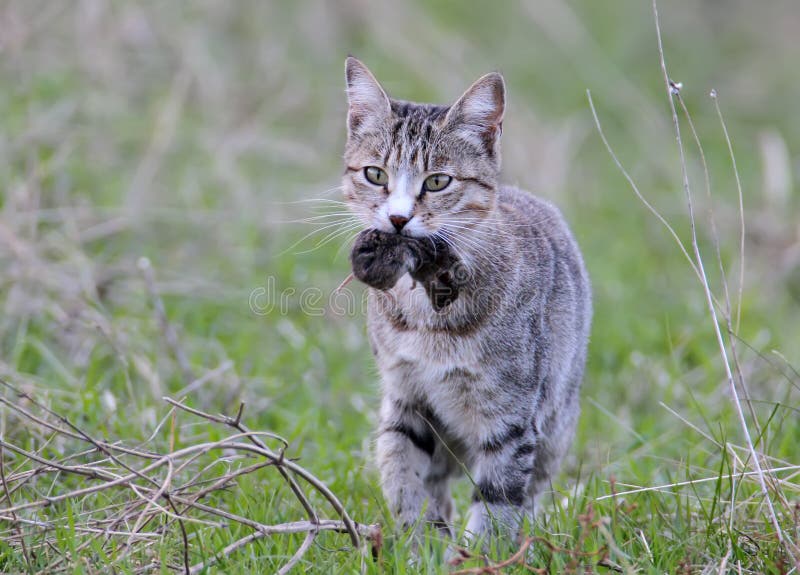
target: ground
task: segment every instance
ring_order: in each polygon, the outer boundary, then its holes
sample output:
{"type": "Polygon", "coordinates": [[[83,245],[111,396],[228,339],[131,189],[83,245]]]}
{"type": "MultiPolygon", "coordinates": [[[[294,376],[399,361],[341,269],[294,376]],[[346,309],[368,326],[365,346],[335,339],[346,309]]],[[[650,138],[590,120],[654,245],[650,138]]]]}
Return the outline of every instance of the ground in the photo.
{"type": "MultiPolygon", "coordinates": [[[[571,222],[592,277],[596,308],[578,437],[547,506],[528,532],[534,539],[526,561],[541,572],[707,573],[796,573],[787,550],[797,542],[799,448],[800,245],[794,189],[800,136],[795,32],[800,25],[800,10],[789,0],[757,5],[741,1],[665,2],[660,6],[665,58],[703,144],[714,201],[707,196],[702,162],[684,113],[678,106],[700,250],[722,316],[727,306],[713,240],[717,233],[732,307],[733,338],[720,321],[728,355],[736,348],[744,418],[764,469],[782,469],[766,476],[777,521],[771,519],[729,385],[702,286],[669,232],[637,198],[604,146],[588,106],[588,88],[609,142],[645,197],[669,221],[691,254],[691,227],[649,2],[451,3],[276,2],[135,4],[89,0],[71,4],[13,1],[0,3],[0,302],[0,377],[29,397],[2,392],[8,403],[30,409],[35,398],[92,436],[164,452],[220,439],[230,430],[184,413],[172,418],[163,396],[182,397],[188,406],[234,416],[241,401],[248,428],[275,432],[289,440],[286,454],[327,484],[357,522],[384,526],[380,559],[364,562],[367,573],[439,573],[444,545],[435,543],[412,566],[405,536],[394,533],[370,456],[378,386],[364,327],[360,285],[348,284],[345,303],[329,299],[348,274],[347,243],[356,230],[332,227],[337,207],[345,108],[343,62],[349,52],[364,60],[396,98],[448,102],[484,72],[498,68],[506,77],[509,103],[503,134],[504,179],[555,201],[571,222]],[[742,186],[745,218],[744,283],[739,319],[740,227],[735,170],[715,102],[723,112],[742,186]],[[169,321],[159,321],[159,301],[169,321]]],[[[126,536],[79,547],[89,536],[81,519],[128,496],[126,490],[107,497],[74,498],[0,518],[0,571],[63,571],[132,573],[146,565],[182,566],[181,532],[163,517],[140,527],[155,537],[125,548],[126,536]],[[58,524],[49,532],[24,523],[25,547],[19,546],[19,518],[58,524]]],[[[268,525],[306,517],[275,468],[266,467],[209,498],[208,504],[268,525]]],[[[0,435],[5,443],[54,459],[76,453],[80,440],[61,440],[4,404],[0,409],[0,435]]],[[[228,573],[273,572],[300,546],[302,535],[263,537],[222,558],[217,568],[228,573]]],[[[311,573],[358,573],[362,557],[343,534],[324,533],[303,557],[302,568],[311,573]]],[[[49,472],[0,498],[3,509],[93,485],[96,480],[49,472]]],[[[235,523],[227,528],[187,522],[190,564],[197,564],[253,530],[235,523]]],[[[32,462],[6,446],[1,452],[6,476],[27,470],[32,462]]],[[[466,479],[456,490],[463,511],[471,490],[466,479]]],[[[489,550],[498,562],[514,551],[511,545],[489,550]]],[[[335,519],[336,513],[315,496],[319,514],[335,519]]],[[[460,568],[484,564],[473,558],[460,568]]]]}

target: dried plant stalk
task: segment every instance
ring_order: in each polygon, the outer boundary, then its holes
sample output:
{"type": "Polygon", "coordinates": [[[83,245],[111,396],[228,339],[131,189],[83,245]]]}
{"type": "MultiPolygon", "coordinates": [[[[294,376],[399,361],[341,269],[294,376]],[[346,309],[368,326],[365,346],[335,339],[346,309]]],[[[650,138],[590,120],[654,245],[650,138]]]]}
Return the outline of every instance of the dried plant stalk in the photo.
{"type": "Polygon", "coordinates": [[[17,436],[41,439],[36,447],[6,437],[0,438],[0,539],[27,558],[32,554],[52,558],[44,571],[66,570],[82,561],[81,554],[114,548],[119,559],[144,556],[152,559],[136,572],[154,571],[163,567],[154,548],[166,537],[177,535],[182,543],[180,563],[165,566],[186,573],[196,573],[258,539],[305,532],[304,541],[279,572],[287,573],[301,560],[321,531],[346,533],[355,548],[366,554],[365,542],[380,545],[380,526],[354,523],[336,495],[312,473],[285,455],[288,444],[272,432],[252,431],[243,424],[244,403],[234,417],[209,414],[168,397],[164,400],[184,415],[231,428],[231,433],[217,441],[200,442],[162,450],[96,439],[66,418],[5,380],[1,380],[0,406],[19,429],[30,431],[17,436]],[[289,487],[305,519],[269,524],[235,513],[214,501],[213,495],[236,488],[243,478],[266,472],[277,474],[289,487]],[[248,528],[252,532],[214,553],[201,556],[194,543],[203,530],[228,529],[233,523],[248,528]],[[70,553],[60,548],[56,534],[61,529],[71,529],[80,537],[80,544],[70,553]],[[336,514],[328,519],[312,502],[311,492],[316,492],[336,514]],[[278,443],[278,449],[270,448],[269,443],[278,443]],[[60,454],[57,458],[47,454],[56,451],[60,454]]]}

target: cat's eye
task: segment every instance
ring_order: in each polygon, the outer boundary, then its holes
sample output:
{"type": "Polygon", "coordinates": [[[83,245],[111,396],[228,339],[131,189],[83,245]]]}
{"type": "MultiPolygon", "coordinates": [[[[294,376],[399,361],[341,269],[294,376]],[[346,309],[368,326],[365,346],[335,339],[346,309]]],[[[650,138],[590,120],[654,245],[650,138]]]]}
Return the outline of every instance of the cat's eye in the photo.
{"type": "Polygon", "coordinates": [[[444,190],[452,182],[452,177],[448,175],[439,173],[441,174],[434,174],[425,179],[423,186],[423,190],[427,192],[434,192],[444,190]]]}
{"type": "Polygon", "coordinates": [[[371,183],[375,185],[382,186],[386,186],[388,183],[388,174],[382,169],[378,167],[374,166],[369,166],[364,168],[364,174],[366,179],[371,183]]]}

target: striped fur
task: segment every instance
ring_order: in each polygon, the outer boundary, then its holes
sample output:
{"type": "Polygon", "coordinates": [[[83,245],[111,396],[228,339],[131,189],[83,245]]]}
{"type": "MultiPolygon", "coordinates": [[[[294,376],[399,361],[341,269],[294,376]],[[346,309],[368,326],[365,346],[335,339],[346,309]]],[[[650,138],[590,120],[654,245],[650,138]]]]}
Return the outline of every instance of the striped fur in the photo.
{"type": "Polygon", "coordinates": [[[498,183],[500,164],[500,139],[505,100],[503,80],[498,73],[482,77],[451,107],[391,100],[366,68],[351,57],[346,66],[349,106],[343,182],[345,198],[356,213],[367,214],[369,226],[388,232],[394,231],[389,215],[411,218],[399,233],[421,238],[435,237],[448,243],[461,262],[452,272],[467,278],[457,300],[440,310],[433,308],[423,289],[406,274],[387,291],[369,288],[368,331],[381,376],[382,395],[377,442],[377,458],[384,494],[400,526],[418,525],[420,516],[449,533],[454,516],[447,482],[466,467],[476,483],[466,533],[476,538],[494,532],[494,526],[507,535],[515,533],[522,515],[533,512],[535,501],[552,478],[571,443],[579,408],[579,389],[583,375],[591,316],[590,285],[578,247],[556,207],[527,193],[498,183]],[[422,182],[433,173],[445,173],[454,179],[444,191],[424,192],[422,182]],[[364,177],[365,166],[377,166],[389,174],[386,186],[373,185],[364,177]]]}

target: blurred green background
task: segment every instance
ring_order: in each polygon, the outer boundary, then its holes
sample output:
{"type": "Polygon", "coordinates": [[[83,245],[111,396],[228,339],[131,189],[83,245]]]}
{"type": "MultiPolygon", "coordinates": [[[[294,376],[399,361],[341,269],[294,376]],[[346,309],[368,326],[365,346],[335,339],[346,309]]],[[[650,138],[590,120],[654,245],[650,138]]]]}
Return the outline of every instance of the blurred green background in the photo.
{"type": "MultiPolygon", "coordinates": [[[[342,63],[349,52],[367,63],[392,97],[450,103],[480,74],[502,71],[509,91],[503,143],[504,179],[555,201],[570,220],[593,279],[596,311],[578,440],[556,488],[575,497],[543,518],[535,529],[563,545],[592,500],[610,493],[612,482],[645,486],[717,475],[730,464],[719,448],[686,422],[722,442],[742,443],[701,288],[670,236],[634,195],[601,143],[587,103],[590,89],[607,137],[644,194],[689,244],[689,221],[649,1],[562,0],[491,2],[243,1],[239,2],[4,1],[0,13],[0,376],[28,387],[96,432],[116,438],[146,439],[166,410],[161,399],[188,383],[163,344],[136,261],[149,257],[169,315],[197,374],[233,363],[190,395],[189,402],[217,413],[246,401],[248,424],[287,436],[302,462],[332,486],[358,521],[388,523],[369,453],[378,387],[361,314],[303,313],[300,292],[317,287],[326,299],[348,273],[346,236],[296,221],[325,213],[325,198],[337,199],[346,113],[342,63]],[[253,313],[250,298],[269,285],[286,294],[286,312],[253,313]]],[[[796,186],[800,121],[797,111],[800,4],[791,0],[674,0],[660,5],[666,63],[692,115],[709,166],[713,203],[706,194],[700,155],[682,118],[701,248],[716,295],[724,293],[712,244],[711,207],[734,300],[740,262],[738,201],[730,154],[709,92],[716,89],[742,178],[746,231],[740,358],[756,414],[765,430],[758,443],[772,462],[798,462],[798,378],[791,365],[800,351],[800,231],[796,186]]],[[[740,535],[768,532],[758,500],[743,487],[737,505],[690,487],[642,495],[612,532],[618,565],[631,572],[676,572],[681,561],[704,567],[729,556],[754,571],[772,569],[778,555],[768,534],[756,553],[740,552],[740,535]],[[719,502],[709,513],[707,497],[719,502]]],[[[244,488],[236,503],[263,521],[297,514],[276,480],[244,488]]],[[[280,564],[291,548],[285,539],[265,540],[230,558],[229,572],[280,564]]],[[[314,548],[306,567],[324,572],[352,572],[355,554],[314,548]]],[[[404,570],[405,553],[390,536],[385,560],[369,569],[404,570]]],[[[231,541],[216,533],[206,543],[218,549],[231,541]]],[[[7,436],[28,439],[26,429],[6,430],[7,436]]],[[[566,569],[553,553],[552,569],[566,569]]]]}

